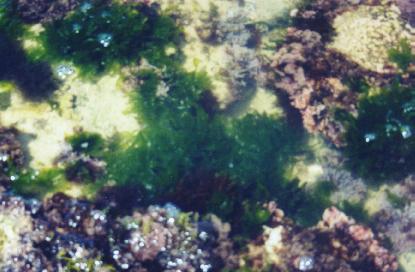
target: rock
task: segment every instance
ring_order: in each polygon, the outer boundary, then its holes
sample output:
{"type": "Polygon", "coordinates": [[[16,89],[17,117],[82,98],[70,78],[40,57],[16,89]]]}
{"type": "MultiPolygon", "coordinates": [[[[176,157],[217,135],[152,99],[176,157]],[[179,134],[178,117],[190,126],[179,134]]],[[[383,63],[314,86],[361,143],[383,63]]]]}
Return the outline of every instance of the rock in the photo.
{"type": "Polygon", "coordinates": [[[285,218],[275,205],[269,205],[270,210],[276,219],[271,224],[255,242],[248,245],[249,251],[240,257],[245,259],[248,267],[259,270],[265,267],[271,267],[273,271],[314,271],[325,272],[340,271],[355,272],[359,271],[390,272],[399,270],[397,260],[389,251],[382,247],[374,232],[368,227],[358,224],[348,216],[333,207],[325,210],[322,220],[314,227],[305,228],[294,225],[291,220],[285,218]]]}
{"type": "Polygon", "coordinates": [[[32,24],[37,23],[44,22],[48,22],[60,19],[64,17],[69,12],[77,7],[81,1],[77,0],[60,0],[56,1],[52,0],[15,0],[16,4],[16,9],[18,14],[24,22],[32,24]]]}
{"type": "Polygon", "coordinates": [[[413,0],[396,0],[397,4],[400,9],[402,13],[403,18],[404,18],[413,26],[411,27],[415,27],[415,1],[413,0]]]}

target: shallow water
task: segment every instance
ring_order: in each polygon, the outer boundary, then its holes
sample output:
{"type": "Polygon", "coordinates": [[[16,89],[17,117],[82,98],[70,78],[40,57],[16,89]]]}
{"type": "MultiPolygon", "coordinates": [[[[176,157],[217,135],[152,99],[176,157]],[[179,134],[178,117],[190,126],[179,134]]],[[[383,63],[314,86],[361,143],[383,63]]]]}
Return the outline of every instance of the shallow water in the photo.
{"type": "Polygon", "coordinates": [[[52,1],[0,0],[0,241],[0,271],[402,271],[415,272],[415,181],[414,172],[415,31],[412,1],[260,0],[174,0],[52,1]]]}

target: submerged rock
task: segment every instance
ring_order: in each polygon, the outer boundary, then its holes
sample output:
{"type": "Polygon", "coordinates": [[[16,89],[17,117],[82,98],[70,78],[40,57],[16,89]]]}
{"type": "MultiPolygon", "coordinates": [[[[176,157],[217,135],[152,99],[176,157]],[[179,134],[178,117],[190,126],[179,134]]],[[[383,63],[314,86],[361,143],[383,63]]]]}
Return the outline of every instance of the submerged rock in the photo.
{"type": "Polygon", "coordinates": [[[322,220],[315,227],[305,228],[298,227],[288,219],[284,217],[284,213],[271,203],[269,207],[274,217],[272,225],[266,228],[263,234],[253,243],[248,246],[249,252],[242,257],[246,260],[246,265],[256,271],[268,266],[275,271],[317,271],[321,272],[338,271],[369,271],[390,272],[398,270],[397,258],[381,245],[377,237],[370,228],[357,223],[342,212],[333,207],[325,210],[322,220]]]}
{"type": "Polygon", "coordinates": [[[342,76],[345,72],[352,76],[356,76],[361,74],[362,70],[356,65],[347,61],[344,57],[334,52],[325,49],[320,34],[314,31],[291,28],[288,31],[285,42],[274,56],[274,60],[271,66],[273,69],[272,79],[277,89],[286,92],[291,100],[291,104],[301,112],[303,119],[304,126],[311,132],[321,132],[334,143],[337,145],[342,145],[342,135],[345,131],[341,123],[336,121],[334,117],[334,108],[342,109],[354,113],[356,112],[357,97],[356,93],[351,92],[342,82],[342,76]]]}
{"type": "Polygon", "coordinates": [[[147,210],[142,212],[136,211],[130,216],[118,219],[118,224],[113,233],[114,237],[111,248],[112,256],[113,260],[121,270],[129,271],[140,269],[144,271],[153,271],[152,269],[163,271],[216,271],[227,262],[226,258],[230,257],[231,249],[228,245],[227,231],[223,232],[224,226],[215,219],[197,222],[191,214],[178,213],[170,214],[168,209],[156,206],[150,206],[147,210]],[[145,265],[146,262],[151,262],[152,266],[145,265]],[[227,250],[226,255],[220,256],[224,253],[223,249],[227,250]]]}
{"type": "Polygon", "coordinates": [[[413,0],[396,0],[397,4],[399,7],[401,11],[404,18],[409,21],[410,24],[414,27],[415,27],[415,1],[413,0]]]}
{"type": "MultiPolygon", "coordinates": [[[[388,60],[388,50],[397,45],[400,39],[411,37],[410,32],[399,18],[399,13],[391,1],[384,2],[376,1],[335,1],[321,0],[313,2],[301,10],[294,14],[294,27],[288,28],[284,43],[279,45],[270,68],[272,72],[269,78],[278,90],[288,94],[291,104],[300,111],[305,128],[310,132],[320,132],[337,146],[345,146],[344,135],[347,129],[335,114],[344,113],[357,116],[358,93],[364,81],[374,86],[385,86],[393,80],[397,72],[393,65],[388,60]],[[350,17],[359,19],[363,22],[359,26],[350,28],[350,24],[346,19],[350,17]],[[350,46],[352,40],[355,44],[350,46]]],[[[402,132],[404,137],[409,137],[412,133],[407,129],[402,132]]],[[[367,134],[366,141],[372,141],[375,135],[367,134]]]]}
{"type": "Polygon", "coordinates": [[[57,1],[49,0],[15,0],[17,12],[24,22],[28,23],[32,23],[47,22],[63,18],[66,14],[77,7],[81,1],[77,0],[61,0],[57,1]]]}
{"type": "Polygon", "coordinates": [[[5,128],[0,127],[0,184],[3,186],[8,186],[12,181],[16,179],[15,175],[16,169],[22,167],[24,163],[24,156],[21,143],[17,138],[19,132],[15,129],[11,129],[5,128]]]}
{"type": "Polygon", "coordinates": [[[388,50],[397,46],[400,40],[407,39],[411,39],[410,31],[405,26],[405,22],[400,18],[399,9],[385,6],[361,6],[355,10],[348,11],[341,14],[336,17],[333,23],[336,34],[333,39],[333,42],[328,46],[340,52],[366,69],[380,73],[385,73],[385,67],[392,65],[388,57],[388,50]]]}
{"type": "Polygon", "coordinates": [[[172,214],[172,203],[165,207],[151,206],[146,209],[135,208],[133,212],[126,216],[119,216],[97,208],[93,202],[75,199],[62,193],[58,193],[47,199],[41,204],[0,193],[0,270],[5,271],[74,271],[124,271],[199,271],[217,271],[225,265],[232,254],[232,243],[228,240],[229,226],[213,216],[201,221],[196,214],[182,212],[177,209],[172,214]]]}
{"type": "Polygon", "coordinates": [[[42,229],[37,227],[32,216],[34,216],[27,207],[25,202],[20,198],[6,195],[3,192],[0,197],[0,242],[0,267],[1,271],[27,271],[32,272],[52,269],[51,264],[47,257],[40,250],[36,248],[36,243],[45,238],[45,234],[42,229]]]}

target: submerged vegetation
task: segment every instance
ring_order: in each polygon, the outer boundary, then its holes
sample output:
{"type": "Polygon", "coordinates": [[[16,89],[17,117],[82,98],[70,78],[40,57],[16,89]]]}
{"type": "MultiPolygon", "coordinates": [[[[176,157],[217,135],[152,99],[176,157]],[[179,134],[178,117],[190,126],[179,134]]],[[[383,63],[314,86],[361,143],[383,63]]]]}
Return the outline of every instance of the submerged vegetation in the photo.
{"type": "Polygon", "coordinates": [[[105,151],[105,146],[104,139],[97,133],[83,132],[78,133],[67,138],[67,142],[71,145],[72,149],[75,153],[88,155],[95,157],[101,157],[105,151]]]}
{"type": "MultiPolygon", "coordinates": [[[[404,76],[399,75],[389,84],[382,87],[370,87],[364,82],[359,83],[357,87],[362,90],[358,107],[358,116],[354,117],[350,115],[342,117],[348,130],[345,137],[347,143],[346,154],[349,158],[349,163],[353,169],[363,176],[382,181],[389,178],[401,177],[413,171],[415,163],[415,140],[414,136],[415,118],[415,92],[413,83],[405,81],[404,76]]],[[[415,59],[407,40],[402,40],[398,48],[389,50],[390,59],[395,62],[402,71],[406,72],[415,59]]]]}
{"type": "Polygon", "coordinates": [[[415,161],[414,153],[415,149],[415,142],[413,133],[414,121],[415,94],[412,88],[404,87],[398,83],[396,83],[388,87],[381,89],[371,91],[376,93],[366,93],[359,104],[359,116],[350,120],[346,137],[348,143],[348,147],[346,152],[350,158],[350,162],[354,164],[354,168],[361,174],[365,176],[372,176],[383,179],[410,172],[413,168],[415,161]]]}
{"type": "Polygon", "coordinates": [[[81,70],[81,75],[97,75],[123,65],[134,64],[144,58],[152,67],[139,70],[135,76],[138,82],[137,91],[132,97],[137,117],[146,127],[126,145],[117,143],[114,139],[107,142],[97,133],[81,132],[66,138],[72,150],[64,156],[72,159],[60,161],[60,167],[38,173],[28,170],[19,174],[13,186],[15,190],[23,194],[40,196],[66,188],[74,181],[87,185],[92,182],[96,188],[104,187],[110,180],[120,186],[135,186],[141,189],[147,203],[173,201],[186,210],[197,210],[202,213],[213,212],[240,224],[234,231],[251,235],[271,217],[261,204],[269,200],[277,200],[289,215],[301,219],[303,223],[313,223],[323,207],[318,205],[318,197],[308,196],[296,180],[289,180],[286,176],[286,169],[294,160],[296,155],[306,151],[305,136],[302,131],[291,127],[282,119],[264,114],[249,114],[239,119],[233,119],[219,114],[216,103],[210,91],[212,87],[210,80],[204,72],[184,72],[180,64],[180,31],[171,17],[160,15],[155,7],[142,4],[121,4],[96,1],[81,3],[78,8],[65,17],[43,23],[46,30],[40,34],[42,44],[48,53],[47,60],[70,60],[81,70]],[[309,213],[316,208],[318,213],[309,213]],[[222,190],[214,190],[216,186],[222,190]]]}
{"type": "MultiPolygon", "coordinates": [[[[0,93],[0,111],[13,107],[12,93],[16,85],[34,105],[42,98],[49,98],[62,82],[63,86],[49,102],[52,113],[64,119],[65,107],[73,107],[70,113],[80,110],[84,98],[72,89],[63,102],[58,99],[74,78],[78,84],[111,74],[124,95],[130,99],[128,109],[140,124],[125,133],[114,128],[114,133],[100,134],[93,128],[72,126],[73,118],[58,137],[61,145],[50,164],[39,171],[31,168],[28,144],[18,130],[0,128],[0,201],[3,197],[3,190],[43,200],[35,212],[26,212],[36,205],[26,204],[20,209],[41,231],[54,234],[33,244],[39,254],[51,255],[50,267],[64,267],[70,271],[117,271],[135,269],[146,271],[170,271],[180,269],[192,271],[218,271],[229,264],[230,271],[257,271],[253,263],[272,254],[276,255],[257,266],[272,270],[285,262],[291,270],[308,271],[299,267],[325,267],[320,271],[333,271],[332,262],[342,259],[341,264],[374,267],[373,271],[397,271],[395,257],[381,247],[371,231],[331,206],[337,206],[358,221],[372,224],[365,202],[367,194],[366,180],[382,181],[402,176],[413,171],[415,163],[415,98],[411,70],[414,59],[409,42],[404,40],[388,56],[399,67],[395,80],[388,78],[376,87],[366,82],[358,64],[347,63],[347,58],[327,49],[327,42],[333,34],[331,12],[325,1],[304,1],[302,9],[318,10],[314,18],[307,12],[297,11],[289,21],[303,30],[287,30],[287,40],[282,42],[284,65],[269,64],[268,69],[285,70],[277,76],[288,80],[282,85],[296,96],[293,111],[314,112],[302,121],[316,126],[315,132],[328,132],[343,136],[342,154],[328,147],[327,158],[311,149],[312,141],[300,125],[287,122],[289,117],[253,111],[232,115],[221,110],[213,92],[215,81],[200,69],[186,70],[181,46],[186,23],[163,13],[159,7],[146,1],[76,1],[63,3],[62,9],[46,1],[38,9],[26,10],[35,3],[19,1],[17,10],[8,0],[0,0],[0,79],[6,90],[0,93]],[[233,249],[258,250],[251,258],[253,268],[244,256],[232,259],[233,249]],[[348,169],[343,169],[343,154],[355,174],[368,178],[356,181],[348,169]],[[51,64],[64,74],[58,82],[51,71],[51,64]],[[344,126],[326,126],[332,116],[344,126]],[[28,29],[31,23],[41,23],[39,33],[28,29]],[[30,40],[37,44],[33,52],[23,43],[30,40]],[[336,195],[346,186],[353,187],[341,197],[336,195]],[[321,178],[333,164],[334,168],[328,179],[321,178]],[[356,192],[360,194],[355,200],[347,197],[356,192]],[[350,79],[345,80],[345,71],[350,71],[350,79]],[[76,254],[79,247],[86,255],[76,254]],[[323,220],[316,224],[325,209],[323,220]],[[303,170],[308,177],[296,173],[303,170]],[[307,164],[312,156],[314,164],[307,164]]],[[[253,57],[243,61],[235,54],[239,66],[228,68],[238,81],[248,72],[236,68],[252,65],[256,81],[244,80],[238,88],[251,84],[263,88],[270,87],[260,81],[265,75],[255,48],[250,48],[253,57]]],[[[410,197],[402,198],[402,192],[414,188],[396,188],[384,194],[392,207],[404,211],[410,203],[410,197]]],[[[232,40],[248,33],[255,37],[255,44],[260,45],[261,32],[252,25],[230,23],[232,40]]],[[[206,26],[212,33],[221,27],[218,22],[206,26]]],[[[233,43],[229,55],[243,49],[233,43]]],[[[41,119],[34,124],[42,129],[45,121],[41,119]]],[[[214,10],[212,17],[222,16],[219,10],[214,10]]],[[[204,43],[210,47],[223,45],[204,43]]],[[[96,112],[106,111],[105,105],[96,112]]]]}
{"type": "MultiPolygon", "coordinates": [[[[219,115],[211,115],[204,107],[202,97],[209,91],[210,85],[204,74],[178,72],[177,70],[160,76],[151,71],[142,71],[138,77],[143,83],[138,90],[137,105],[142,120],[146,122],[147,126],[130,145],[131,147],[115,155],[111,153],[107,160],[109,164],[109,177],[121,184],[135,183],[145,188],[146,195],[160,200],[172,198],[175,203],[184,205],[184,209],[194,209],[197,205],[201,212],[214,212],[225,217],[251,221],[256,218],[255,224],[259,225],[267,216],[257,205],[265,200],[277,199],[281,206],[292,216],[307,217],[307,212],[303,213],[302,208],[315,208],[309,200],[296,181],[287,180],[285,176],[286,169],[293,161],[295,154],[306,151],[303,132],[290,127],[283,120],[270,116],[258,114],[249,114],[240,119],[230,120],[219,115]],[[159,91],[162,86],[167,89],[167,95],[160,95],[159,91]],[[222,190],[214,190],[217,185],[222,190]]],[[[243,225],[250,226],[252,222],[243,225]]]]}
{"type": "Polygon", "coordinates": [[[397,65],[401,70],[406,72],[410,64],[414,62],[415,60],[415,55],[412,54],[411,45],[409,40],[405,39],[404,39],[399,42],[398,46],[399,47],[390,49],[388,53],[389,57],[389,59],[393,62],[397,64],[397,65]]]}
{"type": "Polygon", "coordinates": [[[177,46],[179,32],[172,19],[166,16],[159,15],[157,11],[145,5],[108,3],[104,1],[96,1],[92,2],[84,2],[76,11],[65,18],[47,24],[44,36],[45,44],[49,54],[72,61],[81,68],[83,72],[92,74],[102,72],[112,68],[117,64],[124,65],[138,62],[140,57],[146,57],[152,64],[156,64],[161,55],[165,55],[164,51],[167,45],[177,46]]]}

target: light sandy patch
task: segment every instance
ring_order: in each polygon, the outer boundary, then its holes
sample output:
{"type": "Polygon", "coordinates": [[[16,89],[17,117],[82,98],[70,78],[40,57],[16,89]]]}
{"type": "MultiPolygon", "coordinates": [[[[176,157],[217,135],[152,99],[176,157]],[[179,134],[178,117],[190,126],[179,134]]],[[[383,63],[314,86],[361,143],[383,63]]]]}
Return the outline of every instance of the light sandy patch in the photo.
{"type": "Polygon", "coordinates": [[[284,246],[283,239],[284,234],[284,230],[283,226],[279,226],[274,228],[264,227],[264,235],[268,236],[268,238],[265,242],[264,246],[268,261],[271,263],[277,264],[281,263],[280,255],[276,253],[283,250],[284,246]]]}
{"type": "Polygon", "coordinates": [[[247,112],[249,113],[253,113],[255,112],[263,114],[278,116],[283,116],[284,114],[283,110],[280,106],[279,108],[278,100],[277,96],[275,94],[268,90],[266,90],[262,88],[258,88],[256,93],[252,100],[250,102],[248,107],[247,108],[247,112]]]}
{"type": "Polygon", "coordinates": [[[118,85],[120,78],[119,76],[107,75],[94,82],[85,82],[76,78],[67,82],[58,95],[58,101],[62,110],[62,117],[66,119],[74,120],[76,124],[85,130],[98,133],[105,137],[109,137],[118,132],[129,132],[138,131],[140,127],[130,107],[130,102],[127,94],[123,93],[120,89],[118,85]]]}
{"type": "Polygon", "coordinates": [[[73,121],[62,118],[57,111],[53,110],[51,106],[45,103],[36,104],[28,102],[21,96],[19,92],[14,91],[11,96],[11,106],[6,110],[0,113],[0,122],[2,126],[13,126],[17,128],[24,134],[30,134],[26,138],[31,139],[28,144],[29,153],[33,158],[30,165],[35,168],[41,168],[51,166],[54,159],[65,147],[64,136],[72,133],[74,125],[73,121]]]}
{"type": "Polygon", "coordinates": [[[303,159],[304,158],[301,158],[289,168],[286,174],[286,177],[291,180],[298,179],[300,183],[300,185],[304,185],[312,187],[316,182],[320,181],[320,177],[324,174],[324,171],[323,166],[315,162],[311,163],[305,163],[303,159]]]}
{"type": "MultiPolygon", "coordinates": [[[[200,71],[206,72],[210,78],[213,86],[212,93],[217,99],[221,108],[225,108],[229,103],[233,101],[233,97],[232,92],[229,87],[222,74],[226,68],[226,64],[225,60],[227,59],[226,46],[222,45],[214,47],[212,46],[207,46],[203,43],[195,38],[194,38],[193,42],[186,43],[183,51],[186,56],[186,60],[183,66],[185,70],[189,72],[200,71]]],[[[188,31],[195,31],[194,29],[188,31]]]]}
{"type": "Polygon", "coordinates": [[[258,22],[264,22],[271,21],[280,17],[288,15],[291,10],[296,8],[303,0],[246,0],[245,5],[249,12],[249,16],[253,21],[258,22]]]}
{"type": "Polygon", "coordinates": [[[415,252],[409,252],[407,253],[401,254],[398,258],[399,262],[402,267],[402,271],[405,272],[410,272],[414,271],[415,265],[415,252]]]}
{"type": "Polygon", "coordinates": [[[67,149],[65,137],[72,134],[78,129],[100,133],[104,138],[108,138],[116,133],[131,132],[138,132],[140,128],[134,113],[129,112],[130,102],[127,94],[123,93],[117,85],[119,77],[108,75],[93,83],[84,81],[76,77],[67,80],[61,89],[55,93],[54,100],[60,106],[53,108],[48,102],[33,103],[23,98],[17,90],[11,93],[11,106],[4,111],[0,113],[0,124],[4,126],[14,126],[25,134],[29,134],[28,149],[31,157],[30,166],[37,169],[50,168],[57,156],[67,149]]]}
{"type": "Polygon", "coordinates": [[[368,192],[368,195],[365,203],[364,204],[364,208],[366,212],[368,212],[369,215],[373,215],[381,210],[390,208],[390,204],[387,197],[386,190],[389,188],[385,185],[383,185],[377,190],[372,190],[368,192]]]}

